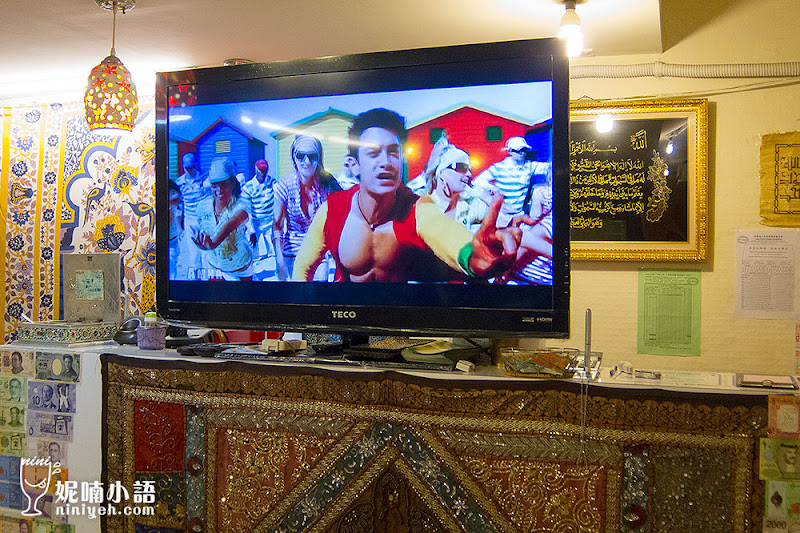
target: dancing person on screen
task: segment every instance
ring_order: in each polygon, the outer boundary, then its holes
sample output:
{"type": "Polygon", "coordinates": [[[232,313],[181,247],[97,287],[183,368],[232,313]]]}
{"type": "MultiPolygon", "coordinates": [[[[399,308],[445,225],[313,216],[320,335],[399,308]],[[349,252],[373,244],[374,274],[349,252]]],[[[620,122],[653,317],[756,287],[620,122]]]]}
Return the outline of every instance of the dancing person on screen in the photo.
{"type": "Polygon", "coordinates": [[[358,184],[360,180],[359,175],[360,171],[356,157],[349,153],[342,158],[342,173],[335,178],[342,190],[346,190],[358,184]]]}
{"type": "Polygon", "coordinates": [[[273,218],[274,199],[273,192],[274,180],[268,173],[269,166],[266,160],[260,159],[255,162],[255,175],[242,187],[241,199],[246,203],[249,215],[248,224],[249,237],[251,245],[257,256],[259,244],[263,238],[265,244],[266,255],[271,254],[271,241],[273,218]]]}
{"type": "Polygon", "coordinates": [[[445,215],[430,198],[420,198],[403,184],[402,146],[407,137],[404,119],[395,112],[384,109],[374,109],[356,116],[348,133],[361,171],[361,184],[343,192],[332,194],[318,212],[298,254],[293,275],[294,279],[309,281],[316,266],[328,250],[337,264],[336,279],[342,281],[403,281],[416,280],[416,273],[426,269],[437,259],[449,268],[451,279],[487,278],[505,271],[515,258],[521,235],[516,223],[500,230],[494,226],[503,197],[493,202],[478,232],[473,236],[467,228],[445,215]]]}
{"type": "Polygon", "coordinates": [[[526,283],[538,285],[553,285],[552,234],[552,207],[553,203],[552,188],[552,173],[548,173],[546,183],[535,186],[531,194],[530,211],[530,218],[537,222],[534,226],[524,225],[520,226],[523,231],[523,236],[515,265],[510,274],[509,281],[517,280],[522,283],[526,283]]]}
{"type": "Polygon", "coordinates": [[[191,253],[190,248],[197,249],[196,245],[189,239],[184,229],[184,209],[180,189],[174,181],[168,180],[169,233],[168,249],[169,259],[169,279],[188,279],[188,258],[191,253]]]}
{"type": "Polygon", "coordinates": [[[231,281],[240,280],[250,280],[252,276],[252,265],[251,250],[246,237],[246,223],[248,216],[244,203],[240,199],[240,190],[234,167],[228,158],[218,158],[212,162],[209,172],[209,179],[213,196],[202,201],[197,210],[200,228],[193,232],[192,239],[200,249],[209,251],[207,260],[211,267],[218,270],[223,279],[231,281]]]}
{"type": "Polygon", "coordinates": [[[531,194],[530,207],[530,218],[534,221],[534,225],[524,224],[520,225],[523,234],[514,265],[502,278],[498,279],[497,283],[544,285],[553,285],[552,234],[552,208],[553,204],[552,187],[552,174],[548,173],[545,183],[535,186],[531,194]]]}
{"type": "Polygon", "coordinates": [[[451,146],[445,131],[443,131],[438,139],[434,144],[429,155],[429,158],[425,168],[418,175],[407,182],[406,186],[419,196],[423,196],[430,192],[430,185],[437,166],[445,149],[451,146]]]}
{"type": "MultiPolygon", "coordinates": [[[[179,189],[183,212],[183,228],[197,228],[199,224],[197,213],[197,209],[201,201],[211,197],[210,185],[205,176],[201,173],[194,153],[189,152],[184,154],[181,159],[184,171],[175,181],[179,189]]],[[[181,249],[182,260],[191,271],[195,272],[199,269],[205,267],[204,260],[204,255],[194,244],[188,243],[185,249],[181,249]]]]}
{"type": "Polygon", "coordinates": [[[524,231],[517,259],[513,268],[497,281],[501,282],[552,285],[552,217],[549,213],[552,208],[552,168],[550,163],[528,160],[528,154],[532,150],[523,137],[509,137],[503,149],[508,155],[502,160],[492,165],[473,180],[473,185],[481,194],[494,188],[505,197],[498,221],[502,223],[520,216],[529,215],[536,223],[532,225],[523,224],[519,227],[524,231]],[[545,184],[534,186],[537,177],[545,179],[545,184]],[[526,199],[530,191],[531,201],[526,207],[526,199]],[[549,199],[544,196],[549,194],[549,199]]]}
{"type": "Polygon", "coordinates": [[[437,143],[443,143],[440,150],[433,149],[427,166],[426,179],[426,192],[434,202],[445,214],[469,228],[477,228],[487,212],[490,201],[487,201],[473,190],[471,183],[472,179],[472,172],[469,153],[450,144],[444,133],[437,143]]]}
{"type": "Polygon", "coordinates": [[[505,197],[498,219],[498,224],[503,225],[520,215],[528,214],[524,209],[525,200],[536,176],[546,177],[551,171],[550,163],[527,160],[527,156],[531,149],[523,137],[509,137],[503,149],[508,155],[500,161],[493,164],[477,176],[473,181],[473,185],[479,192],[493,187],[505,197]]]}
{"type": "MultiPolygon", "coordinates": [[[[310,135],[298,135],[291,146],[291,157],[295,172],[280,179],[274,186],[275,205],[274,210],[273,238],[275,246],[277,275],[282,282],[290,277],[299,250],[314,216],[326,200],[330,192],[342,190],[334,177],[323,168],[323,149],[319,140],[310,135]]],[[[328,275],[326,261],[321,261],[322,264],[317,275],[319,280],[328,280],[328,275]]]]}

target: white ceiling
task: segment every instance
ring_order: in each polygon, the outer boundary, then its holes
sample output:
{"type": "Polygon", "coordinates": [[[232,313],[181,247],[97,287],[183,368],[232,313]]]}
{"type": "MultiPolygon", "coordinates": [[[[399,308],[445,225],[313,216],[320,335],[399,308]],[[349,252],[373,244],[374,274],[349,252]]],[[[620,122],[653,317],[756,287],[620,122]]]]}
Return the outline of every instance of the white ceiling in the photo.
{"type": "MultiPolygon", "coordinates": [[[[135,8],[117,16],[116,54],[131,71],[141,94],[152,94],[153,72],[191,67],[219,65],[227,58],[245,58],[257,61],[283,60],[374,51],[554,36],[565,8],[554,0],[396,0],[389,2],[363,0],[136,0],[135,8]]],[[[111,45],[112,14],[91,0],[2,0],[0,23],[0,100],[56,96],[67,101],[81,101],[87,74],[109,52],[111,45]]],[[[662,42],[659,0],[588,0],[576,8],[583,22],[586,48],[595,56],[661,53],[662,42]]]]}

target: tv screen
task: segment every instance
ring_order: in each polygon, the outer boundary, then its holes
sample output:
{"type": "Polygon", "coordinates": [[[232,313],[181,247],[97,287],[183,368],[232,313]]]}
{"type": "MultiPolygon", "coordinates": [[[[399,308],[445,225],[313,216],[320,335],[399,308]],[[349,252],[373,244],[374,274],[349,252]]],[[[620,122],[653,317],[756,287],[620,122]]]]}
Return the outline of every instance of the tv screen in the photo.
{"type": "Polygon", "coordinates": [[[555,38],[385,52],[306,60],[195,69],[158,74],[156,96],[157,304],[160,314],[170,321],[227,328],[376,333],[415,333],[466,336],[531,336],[566,337],[569,333],[569,281],[568,62],[563,43],[555,38]]]}

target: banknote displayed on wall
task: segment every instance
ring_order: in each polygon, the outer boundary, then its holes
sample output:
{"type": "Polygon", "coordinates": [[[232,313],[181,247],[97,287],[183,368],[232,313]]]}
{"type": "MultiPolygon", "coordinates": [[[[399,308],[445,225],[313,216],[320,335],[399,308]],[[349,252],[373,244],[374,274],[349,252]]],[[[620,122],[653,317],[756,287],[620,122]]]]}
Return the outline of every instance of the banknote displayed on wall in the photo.
{"type": "Polygon", "coordinates": [[[59,462],[63,467],[68,465],[68,445],[65,441],[51,438],[26,438],[27,452],[27,457],[49,458],[52,463],[59,462]]]}
{"type": "Polygon", "coordinates": [[[800,523],[800,481],[767,481],[765,484],[766,489],[765,498],[765,516],[771,518],[792,519],[800,523]]]}
{"type": "Polygon", "coordinates": [[[27,436],[35,438],[48,438],[72,441],[73,437],[73,421],[72,416],[63,414],[52,413],[37,411],[29,411],[27,419],[27,436]]]}
{"type": "Polygon", "coordinates": [[[773,438],[794,439],[800,438],[800,398],[794,395],[769,395],[769,413],[768,436],[773,438]]]}
{"type": "Polygon", "coordinates": [[[0,430],[0,453],[4,455],[9,455],[18,457],[22,457],[24,455],[26,448],[26,436],[22,427],[19,431],[7,430],[0,430]]]}
{"type": "Polygon", "coordinates": [[[31,519],[20,516],[20,513],[14,513],[16,516],[10,516],[0,515],[0,533],[18,533],[27,531],[32,532],[33,528],[31,519]],[[22,523],[26,524],[23,527],[22,523]]]}
{"type": "Polygon", "coordinates": [[[27,401],[27,378],[21,377],[0,376],[0,402],[10,403],[23,404],[27,401]]]}
{"type": "Polygon", "coordinates": [[[765,517],[763,521],[763,527],[760,531],[763,533],[795,533],[796,531],[800,531],[800,519],[790,519],[775,517],[765,517]]]}
{"type": "Polygon", "coordinates": [[[34,518],[33,523],[33,533],[75,533],[75,525],[63,523],[55,523],[46,519],[34,518]]]}
{"type": "Polygon", "coordinates": [[[75,413],[76,388],[77,384],[65,383],[43,382],[31,380],[28,383],[28,409],[36,410],[53,411],[67,413],[75,413]]]}
{"type": "Polygon", "coordinates": [[[33,377],[34,373],[34,352],[18,349],[2,349],[0,352],[0,373],[6,375],[33,377]]]}
{"type": "Polygon", "coordinates": [[[800,440],[790,439],[784,439],[762,438],[760,442],[760,454],[759,459],[760,465],[760,479],[772,481],[800,480],[800,440]]]}
{"type": "Polygon", "coordinates": [[[36,372],[35,376],[37,380],[59,381],[75,383],[80,382],[80,354],[49,352],[36,352],[35,358],[36,372]]]}
{"type": "Polygon", "coordinates": [[[19,457],[4,455],[0,455],[0,482],[19,482],[21,458],[19,457]]]}
{"type": "Polygon", "coordinates": [[[25,409],[24,405],[11,403],[6,403],[0,402],[0,429],[9,429],[19,431],[21,431],[24,425],[24,419],[25,409]]]}
{"type": "Polygon", "coordinates": [[[19,482],[19,479],[15,482],[4,483],[6,482],[0,482],[0,507],[3,507],[13,509],[22,509],[23,497],[19,482]]]}

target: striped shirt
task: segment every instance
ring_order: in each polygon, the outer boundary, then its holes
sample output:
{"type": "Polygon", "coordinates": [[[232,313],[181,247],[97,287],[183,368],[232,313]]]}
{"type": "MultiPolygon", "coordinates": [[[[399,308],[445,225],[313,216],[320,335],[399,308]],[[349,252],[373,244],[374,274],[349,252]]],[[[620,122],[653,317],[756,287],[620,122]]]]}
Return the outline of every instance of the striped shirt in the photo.
{"type": "Polygon", "coordinates": [[[328,195],[327,191],[317,182],[308,190],[308,217],[303,211],[301,204],[301,197],[300,181],[294,173],[279,179],[273,189],[275,198],[281,201],[286,209],[286,217],[282,234],[283,238],[283,254],[289,256],[296,256],[302,242],[317,211],[326,200],[328,195]]]}
{"type": "Polygon", "coordinates": [[[520,166],[509,156],[499,162],[495,163],[479,174],[473,182],[475,188],[487,188],[487,185],[493,185],[505,198],[500,212],[510,218],[523,213],[523,206],[532,175],[547,175],[550,171],[550,164],[544,162],[526,161],[520,166]]]}
{"type": "Polygon", "coordinates": [[[195,224],[197,219],[197,206],[203,199],[211,197],[210,184],[199,172],[193,177],[186,172],[175,180],[176,185],[179,187],[183,204],[185,221],[190,225],[195,224]]]}
{"type": "MultiPolygon", "coordinates": [[[[536,285],[553,285],[553,260],[543,255],[538,255],[529,263],[515,273],[516,276],[525,282],[536,285]]],[[[552,236],[552,212],[550,212],[538,223],[547,230],[548,234],[552,236]]]]}
{"type": "Polygon", "coordinates": [[[245,184],[242,188],[240,199],[244,202],[252,219],[253,228],[263,228],[271,225],[273,221],[274,198],[273,191],[274,180],[270,176],[266,176],[262,184],[255,176],[245,184]]]}

